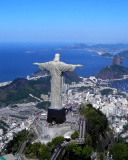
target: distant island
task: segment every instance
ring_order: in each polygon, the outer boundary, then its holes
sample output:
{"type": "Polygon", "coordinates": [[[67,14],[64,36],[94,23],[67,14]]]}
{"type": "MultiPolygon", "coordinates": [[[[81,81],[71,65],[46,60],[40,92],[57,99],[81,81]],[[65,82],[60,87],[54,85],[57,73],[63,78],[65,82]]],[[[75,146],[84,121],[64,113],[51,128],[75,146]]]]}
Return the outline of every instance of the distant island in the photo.
{"type": "Polygon", "coordinates": [[[29,50],[31,51],[27,51],[24,53],[34,53],[36,51],[29,50]]]}
{"type": "Polygon", "coordinates": [[[119,56],[126,59],[128,59],[128,50],[125,50],[117,54],[121,55],[119,56]]]}
{"type": "Polygon", "coordinates": [[[97,79],[98,78],[105,80],[108,79],[114,79],[112,80],[117,79],[123,78],[125,75],[128,75],[128,69],[125,67],[123,67],[123,63],[121,58],[118,54],[113,57],[113,58],[110,66],[107,66],[102,69],[95,75],[97,79]]]}
{"type": "Polygon", "coordinates": [[[113,56],[113,55],[109,53],[105,53],[100,56],[107,58],[112,58],[113,56]]]}
{"type": "MultiPolygon", "coordinates": [[[[107,54],[105,53],[109,54],[114,53],[119,53],[125,50],[128,50],[128,44],[119,43],[117,44],[103,44],[89,45],[81,43],[80,44],[74,43],[73,45],[69,45],[60,47],[55,50],[84,50],[92,52],[96,52],[100,55],[107,54]]],[[[107,56],[107,57],[111,57],[109,56],[111,55],[107,56]]]]}

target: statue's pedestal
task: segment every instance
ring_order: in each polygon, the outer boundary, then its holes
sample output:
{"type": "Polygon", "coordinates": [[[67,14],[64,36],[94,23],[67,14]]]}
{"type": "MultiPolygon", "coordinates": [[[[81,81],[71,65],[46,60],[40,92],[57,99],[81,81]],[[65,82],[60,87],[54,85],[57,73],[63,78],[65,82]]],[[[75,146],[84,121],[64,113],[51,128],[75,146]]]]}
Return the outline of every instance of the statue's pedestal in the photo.
{"type": "Polygon", "coordinates": [[[59,123],[60,124],[65,122],[66,121],[66,117],[65,108],[57,109],[49,107],[48,109],[47,122],[52,123],[53,121],[57,123],[58,124],[59,123]]]}

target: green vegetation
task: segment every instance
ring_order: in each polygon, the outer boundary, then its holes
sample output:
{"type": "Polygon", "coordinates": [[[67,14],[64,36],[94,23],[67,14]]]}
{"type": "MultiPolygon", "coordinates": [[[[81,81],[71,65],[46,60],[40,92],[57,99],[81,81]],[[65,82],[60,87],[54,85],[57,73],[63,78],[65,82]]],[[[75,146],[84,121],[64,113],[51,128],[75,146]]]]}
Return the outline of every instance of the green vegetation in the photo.
{"type": "MultiPolygon", "coordinates": [[[[6,86],[0,87],[0,107],[2,106],[13,105],[17,103],[23,103],[34,102],[39,101],[33,97],[32,97],[28,94],[31,94],[36,97],[40,98],[40,95],[43,94],[48,94],[49,90],[50,92],[51,85],[50,80],[50,76],[49,76],[34,80],[28,80],[23,78],[19,78],[15,79],[12,83],[6,86]]],[[[65,78],[65,82],[69,84],[72,82],[76,82],[80,81],[80,79],[75,72],[67,72],[63,75],[65,78]]]]}
{"type": "Polygon", "coordinates": [[[92,86],[86,87],[83,86],[77,89],[79,90],[77,91],[81,92],[89,89],[90,91],[91,87],[92,86]]]}
{"type": "MultiPolygon", "coordinates": [[[[92,151],[95,150],[100,142],[99,137],[100,139],[100,135],[104,134],[107,130],[108,132],[108,121],[105,115],[100,111],[93,108],[91,104],[84,105],[83,103],[80,110],[82,116],[83,114],[86,118],[87,116],[87,126],[86,141],[85,139],[86,143],[85,145],[78,145],[74,143],[69,144],[65,154],[63,158],[63,160],[68,160],[68,159],[72,160],[76,159],[77,160],[89,160],[91,159],[92,151]]],[[[72,138],[77,138],[78,136],[78,132],[74,132],[76,133],[72,134],[72,138]]]]}
{"type": "Polygon", "coordinates": [[[37,159],[42,160],[49,159],[52,153],[57,146],[58,146],[65,140],[64,137],[62,137],[60,136],[55,138],[51,141],[53,142],[50,142],[46,145],[42,145],[42,144],[37,142],[33,144],[28,143],[26,148],[24,152],[26,157],[29,158],[39,158],[37,159]]]}
{"type": "Polygon", "coordinates": [[[55,138],[51,141],[53,142],[48,142],[47,146],[48,145],[50,147],[50,151],[53,152],[56,147],[58,146],[65,140],[64,137],[60,136],[55,138]]]}
{"type": "Polygon", "coordinates": [[[108,96],[108,95],[113,93],[113,90],[111,89],[103,89],[102,91],[101,89],[101,94],[104,95],[108,96]]]}
{"type": "Polygon", "coordinates": [[[5,150],[6,148],[6,154],[13,153],[14,155],[17,151],[22,141],[27,140],[28,136],[28,131],[24,130],[20,131],[22,132],[18,132],[18,134],[16,134],[13,138],[13,140],[9,141],[9,142],[6,147],[5,150]]]}
{"type": "Polygon", "coordinates": [[[118,74],[123,73],[125,74],[128,73],[128,69],[124,67],[117,65],[113,65],[112,67],[111,65],[111,69],[112,71],[121,72],[118,74]]]}
{"type": "Polygon", "coordinates": [[[78,76],[75,71],[71,72],[64,72],[63,76],[65,79],[65,83],[67,84],[71,84],[73,82],[79,83],[78,82],[82,80],[78,77],[78,76]]]}
{"type": "Polygon", "coordinates": [[[45,77],[47,78],[41,78],[35,81],[36,80],[31,80],[29,81],[23,78],[19,78],[15,80],[10,84],[6,86],[0,88],[0,106],[5,106],[11,104],[19,103],[23,103],[34,102],[38,100],[34,98],[29,96],[29,94],[31,94],[39,98],[41,94],[47,94],[50,89],[50,77],[45,77]]]}
{"type": "MultiPolygon", "coordinates": [[[[109,131],[108,125],[108,121],[106,117],[101,111],[97,110],[96,109],[92,107],[93,106],[89,104],[87,105],[83,105],[82,111],[80,112],[86,116],[88,120],[88,124],[86,140],[86,145],[95,149],[97,148],[100,142],[99,137],[100,139],[100,135],[102,135],[107,131],[109,131]]],[[[123,142],[116,143],[115,141],[115,144],[111,147],[110,152],[110,156],[111,154],[114,160],[119,160],[128,159],[128,144],[126,144],[123,142]]],[[[99,153],[98,158],[101,158],[99,159],[103,160],[105,156],[106,158],[106,154],[108,152],[104,150],[104,152],[99,153]]]]}
{"type": "Polygon", "coordinates": [[[70,143],[68,146],[68,148],[66,150],[65,157],[64,155],[63,160],[90,160],[90,157],[92,153],[92,147],[88,146],[80,146],[74,143],[70,143]]]}
{"type": "Polygon", "coordinates": [[[78,131],[75,131],[71,136],[72,139],[78,138],[79,134],[78,131]]]}
{"type": "MultiPolygon", "coordinates": [[[[42,160],[49,159],[50,157],[50,156],[56,147],[57,147],[65,140],[64,137],[60,136],[61,137],[57,137],[52,140],[52,142],[49,142],[48,145],[42,145],[42,144],[37,142],[33,144],[30,144],[29,140],[25,149],[24,153],[27,158],[33,158],[31,159],[39,158],[37,159],[42,160]]],[[[14,154],[18,151],[19,147],[23,141],[31,139],[33,135],[31,134],[29,134],[29,132],[25,130],[23,130],[17,134],[13,137],[13,140],[9,141],[9,142],[4,149],[5,154],[13,153],[14,154]]]]}
{"type": "Polygon", "coordinates": [[[124,142],[120,142],[118,143],[117,143],[111,148],[110,153],[113,157],[114,160],[127,160],[128,158],[128,144],[122,143],[124,142]]]}
{"type": "Polygon", "coordinates": [[[107,66],[101,70],[102,72],[103,73],[107,71],[113,72],[117,72],[124,73],[122,72],[128,73],[128,69],[124,67],[117,65],[113,65],[111,66],[107,66]]]}
{"type": "Polygon", "coordinates": [[[128,124],[124,126],[124,132],[128,131],[128,124]]]}
{"type": "Polygon", "coordinates": [[[40,160],[46,160],[47,159],[48,160],[50,157],[50,148],[48,146],[44,145],[43,145],[40,143],[37,142],[33,144],[28,144],[28,147],[26,147],[25,152],[24,151],[26,157],[28,158],[32,158],[33,159],[38,158],[40,160]]]}
{"type": "Polygon", "coordinates": [[[83,107],[81,111],[81,114],[86,116],[88,120],[88,126],[87,130],[88,136],[85,138],[87,138],[86,140],[88,145],[90,145],[94,148],[96,148],[99,141],[100,134],[101,136],[107,129],[108,131],[108,121],[106,117],[101,111],[94,108],[93,108],[91,104],[87,104],[89,105],[83,105],[83,107]]]}
{"type": "MultiPolygon", "coordinates": [[[[109,153],[109,157],[112,156],[112,159],[115,160],[127,160],[128,158],[128,144],[127,144],[123,142],[117,142],[119,143],[115,143],[111,148],[109,153]]],[[[101,160],[107,159],[107,155],[108,151],[106,149],[104,152],[100,152],[97,157],[101,160]]]]}
{"type": "Polygon", "coordinates": [[[48,101],[46,101],[44,102],[38,103],[36,107],[39,109],[46,109],[52,104],[48,101]]]}
{"type": "Polygon", "coordinates": [[[4,121],[0,120],[0,129],[3,129],[3,134],[6,134],[7,132],[7,128],[9,127],[4,121]]]}
{"type": "Polygon", "coordinates": [[[105,150],[104,152],[100,152],[97,157],[101,160],[104,160],[104,157],[108,156],[107,155],[107,151],[105,150]]]}

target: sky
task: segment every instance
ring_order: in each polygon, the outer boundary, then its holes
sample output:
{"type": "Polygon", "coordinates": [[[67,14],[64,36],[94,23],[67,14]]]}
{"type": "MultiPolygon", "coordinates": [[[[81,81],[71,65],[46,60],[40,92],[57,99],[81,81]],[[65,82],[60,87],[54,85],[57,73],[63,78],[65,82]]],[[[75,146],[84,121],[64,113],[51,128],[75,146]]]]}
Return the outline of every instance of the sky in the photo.
{"type": "Polygon", "coordinates": [[[0,42],[67,42],[90,43],[128,43],[128,0],[0,0],[0,42]]]}

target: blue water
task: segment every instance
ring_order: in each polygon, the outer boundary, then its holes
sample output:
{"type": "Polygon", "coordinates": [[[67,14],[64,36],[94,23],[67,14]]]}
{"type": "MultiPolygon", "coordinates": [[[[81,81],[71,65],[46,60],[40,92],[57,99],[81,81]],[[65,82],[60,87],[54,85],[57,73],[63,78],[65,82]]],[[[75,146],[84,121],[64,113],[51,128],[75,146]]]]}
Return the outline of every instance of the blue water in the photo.
{"type": "MultiPolygon", "coordinates": [[[[90,76],[94,75],[101,69],[105,66],[110,65],[112,59],[110,58],[106,58],[100,57],[97,53],[93,52],[90,52],[82,50],[54,50],[57,48],[65,45],[67,44],[57,43],[0,43],[0,82],[3,82],[13,80],[17,78],[18,77],[24,78],[28,75],[32,76],[32,73],[39,69],[38,67],[33,65],[34,61],[35,62],[41,63],[53,60],[54,58],[55,53],[60,53],[61,56],[59,60],[69,64],[81,64],[84,66],[81,68],[77,68],[76,71],[79,76],[89,77],[90,76]],[[34,51],[36,52],[28,53],[24,53],[27,51],[34,51]],[[93,56],[93,55],[97,55],[98,56],[93,56]]],[[[128,68],[128,62],[127,60],[123,60],[124,66],[128,68]]]]}

